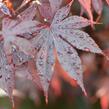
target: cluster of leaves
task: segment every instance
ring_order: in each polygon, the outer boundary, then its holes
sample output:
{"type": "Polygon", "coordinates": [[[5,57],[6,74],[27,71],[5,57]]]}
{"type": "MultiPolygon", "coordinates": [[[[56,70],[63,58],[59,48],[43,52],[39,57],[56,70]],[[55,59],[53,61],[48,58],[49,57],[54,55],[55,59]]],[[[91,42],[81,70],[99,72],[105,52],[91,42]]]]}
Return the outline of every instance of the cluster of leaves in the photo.
{"type": "MultiPolygon", "coordinates": [[[[75,48],[85,51],[101,54],[103,55],[102,51],[91,37],[86,33],[79,29],[94,24],[93,17],[91,9],[91,2],[94,8],[98,14],[101,14],[102,6],[101,7],[102,1],[100,0],[79,0],[83,10],[86,10],[89,16],[90,20],[80,16],[70,16],[70,9],[74,0],[66,0],[66,5],[62,6],[64,1],[65,0],[39,0],[41,1],[35,0],[24,0],[21,5],[21,6],[14,10],[13,6],[9,0],[1,0],[0,3],[1,15],[2,23],[0,49],[0,87],[7,93],[9,97],[13,100],[12,92],[15,87],[15,76],[20,70],[26,79],[30,79],[41,88],[43,89],[47,100],[49,86],[53,77],[55,64],[57,59],[65,71],[72,79],[76,80],[78,84],[82,89],[84,93],[86,93],[84,88],[83,81],[83,72],[80,58],[75,48]],[[23,9],[27,4],[29,4],[27,9],[21,12],[21,14],[19,10],[23,9]],[[42,21],[37,20],[39,16],[42,21]],[[2,12],[5,14],[3,16],[2,12]]],[[[107,4],[109,1],[107,0],[107,4]]]]}

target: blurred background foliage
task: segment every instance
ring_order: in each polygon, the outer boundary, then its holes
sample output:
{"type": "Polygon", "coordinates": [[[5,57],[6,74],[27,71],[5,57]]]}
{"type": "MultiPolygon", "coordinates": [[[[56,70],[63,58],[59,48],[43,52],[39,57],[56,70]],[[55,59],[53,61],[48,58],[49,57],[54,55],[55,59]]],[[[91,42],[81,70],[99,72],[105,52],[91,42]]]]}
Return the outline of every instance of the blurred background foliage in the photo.
{"type": "MultiPolygon", "coordinates": [[[[17,78],[16,87],[15,94],[14,92],[16,109],[109,109],[109,63],[104,57],[90,53],[89,53],[78,51],[82,60],[84,71],[84,82],[87,93],[87,96],[85,96],[75,82],[70,84],[66,82],[64,78],[66,76],[60,77],[62,76],[58,75],[58,70],[51,84],[51,86],[49,92],[49,101],[47,106],[43,95],[43,92],[38,89],[36,90],[34,85],[30,81],[22,79],[17,78]]],[[[99,22],[102,23],[95,26],[95,30],[90,27],[85,28],[85,30],[98,44],[104,51],[109,57],[109,8],[104,2],[104,7],[102,15],[99,19],[99,22]]],[[[1,96],[0,99],[0,109],[12,109],[11,104],[8,97],[1,96]]],[[[79,4],[75,2],[72,6],[71,13],[74,14],[79,15],[80,13],[80,8],[79,4]]],[[[11,0],[14,4],[15,7],[19,6],[21,0],[11,0]]],[[[94,19],[95,21],[98,17],[98,16],[94,11],[94,19]]],[[[85,14],[82,16],[86,16],[85,14]]]]}

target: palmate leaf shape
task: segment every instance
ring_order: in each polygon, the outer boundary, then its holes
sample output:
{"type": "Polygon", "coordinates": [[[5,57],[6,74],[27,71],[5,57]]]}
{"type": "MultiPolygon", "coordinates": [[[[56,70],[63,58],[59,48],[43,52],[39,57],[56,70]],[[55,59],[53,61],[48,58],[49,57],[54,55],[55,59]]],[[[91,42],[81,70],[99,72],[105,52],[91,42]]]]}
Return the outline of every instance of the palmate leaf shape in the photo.
{"type": "Polygon", "coordinates": [[[32,44],[28,41],[30,40],[26,40],[25,38],[17,37],[17,35],[21,35],[27,33],[33,34],[32,33],[37,31],[40,27],[38,28],[37,24],[38,26],[39,22],[35,21],[32,20],[35,15],[36,9],[34,5],[31,5],[30,7],[20,14],[18,19],[16,21],[16,19],[14,20],[10,18],[6,17],[3,19],[2,24],[2,35],[4,39],[4,46],[6,53],[7,54],[11,54],[11,48],[13,44],[17,46],[17,48],[18,46],[20,50],[27,54],[30,52],[30,53],[33,51],[31,51],[33,47],[32,48],[32,44]]]}
{"type": "Polygon", "coordinates": [[[49,85],[53,75],[53,71],[56,57],[56,55],[54,55],[54,49],[56,49],[56,51],[57,57],[61,65],[67,73],[72,78],[77,81],[77,82],[80,86],[85,93],[85,91],[83,83],[83,77],[82,79],[83,74],[82,74],[83,72],[81,64],[81,61],[74,47],[81,50],[88,51],[95,53],[99,53],[102,54],[102,51],[88,34],[80,30],[78,30],[91,24],[90,21],[82,17],[77,16],[73,16],[66,18],[68,16],[72,2],[69,3],[69,4],[62,8],[57,11],[52,22],[52,24],[44,29],[42,29],[38,36],[35,37],[32,41],[37,50],[36,63],[36,65],[41,82],[43,88],[45,93],[45,96],[47,96],[49,85]]]}
{"type": "Polygon", "coordinates": [[[1,42],[0,45],[0,88],[2,88],[12,99],[12,93],[15,81],[14,75],[15,75],[12,68],[13,64],[19,64],[19,63],[19,62],[16,63],[12,63],[12,66],[8,64],[8,58],[7,60],[8,55],[12,54],[14,55],[13,58],[17,60],[14,62],[16,62],[19,57],[23,59],[23,62],[20,63],[20,64],[21,64],[26,61],[28,61],[28,54],[32,55],[30,54],[32,53],[31,51],[33,48],[31,43],[27,39],[18,37],[16,36],[19,35],[26,33],[31,33],[35,31],[36,32],[38,28],[37,25],[38,24],[40,24],[36,21],[34,21],[32,20],[35,15],[36,9],[34,5],[32,5],[22,13],[20,14],[18,18],[14,20],[10,18],[7,17],[3,18],[2,25],[2,37],[4,38],[4,42],[1,46],[1,42]],[[19,49],[19,51],[13,53],[12,49],[13,47],[18,47],[19,49]],[[26,55],[27,57],[27,58],[25,57],[26,55]],[[13,45],[14,43],[14,46],[13,45]],[[17,59],[16,58],[17,56],[17,59]]]}
{"type": "Polygon", "coordinates": [[[2,30],[2,34],[4,38],[5,42],[4,44],[5,50],[7,53],[8,54],[12,53],[11,52],[11,45],[12,43],[17,45],[22,52],[23,50],[26,54],[28,50],[29,51],[32,47],[28,40],[27,40],[23,38],[16,37],[17,34],[21,34],[29,32],[33,32],[35,30],[30,28],[34,28],[32,27],[36,28],[35,27],[36,22],[30,21],[25,21],[21,23],[16,25],[15,23],[14,25],[14,21],[13,23],[11,19],[11,22],[8,18],[4,18],[3,20],[4,22],[3,26],[2,30]],[[6,27],[4,27],[4,24],[6,26],[5,21],[9,22],[9,24],[11,24],[6,27]],[[22,41],[23,43],[24,44],[21,43],[22,41]],[[28,47],[27,49],[25,48],[28,47]],[[13,27],[14,26],[16,27],[13,27]]]}

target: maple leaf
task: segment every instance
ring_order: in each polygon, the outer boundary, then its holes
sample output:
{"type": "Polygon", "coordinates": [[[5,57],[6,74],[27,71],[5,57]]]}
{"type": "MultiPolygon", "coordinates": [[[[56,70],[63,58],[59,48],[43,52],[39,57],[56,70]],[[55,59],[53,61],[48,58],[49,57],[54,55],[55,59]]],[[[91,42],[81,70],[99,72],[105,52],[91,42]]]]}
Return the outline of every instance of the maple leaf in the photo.
{"type": "MultiPolygon", "coordinates": [[[[101,15],[103,8],[103,1],[101,0],[78,0],[82,6],[82,13],[85,12],[87,12],[91,21],[93,21],[93,17],[92,13],[91,6],[92,5],[95,11],[98,15],[101,15]]],[[[106,1],[109,6],[109,0],[106,0],[106,1]]]]}
{"type": "Polygon", "coordinates": [[[3,18],[2,25],[2,35],[4,39],[4,46],[6,53],[7,54],[11,54],[11,49],[12,45],[14,45],[18,47],[19,47],[20,50],[27,54],[30,52],[30,53],[33,51],[31,51],[33,47],[32,48],[32,44],[28,41],[30,40],[24,39],[26,38],[17,37],[17,35],[21,35],[26,33],[30,33],[30,34],[37,31],[38,27],[36,26],[40,23],[36,21],[34,21],[32,20],[35,15],[35,13],[36,9],[34,5],[31,6],[26,10],[20,14],[18,19],[14,19],[16,20],[7,17],[3,18]]]}
{"type": "Polygon", "coordinates": [[[99,14],[97,15],[101,15],[103,8],[103,4],[102,0],[92,0],[92,4],[94,9],[96,12],[97,13],[99,14]]]}
{"type": "MultiPolygon", "coordinates": [[[[92,3],[95,10],[100,16],[103,9],[103,0],[92,0],[92,3]]],[[[106,0],[106,1],[109,6],[109,0],[106,0]]]]}
{"type": "Polygon", "coordinates": [[[93,21],[93,17],[91,9],[91,0],[78,0],[80,3],[82,7],[82,13],[85,12],[87,12],[89,17],[92,23],[93,21]]]}
{"type": "Polygon", "coordinates": [[[9,64],[7,58],[7,57],[4,50],[3,49],[3,41],[1,41],[0,44],[0,88],[1,88],[7,93],[13,103],[13,98],[12,93],[15,86],[15,81],[13,67],[10,65],[9,64]]]}
{"type": "Polygon", "coordinates": [[[80,86],[85,93],[85,91],[83,83],[83,72],[81,64],[81,61],[74,47],[75,47],[81,50],[88,51],[95,53],[99,53],[102,54],[102,51],[88,34],[80,30],[78,30],[91,24],[90,21],[82,17],[76,16],[71,16],[67,18],[66,18],[68,15],[69,14],[71,5],[73,1],[69,3],[69,4],[62,8],[57,11],[52,22],[52,24],[44,29],[42,29],[38,35],[34,38],[33,38],[32,42],[34,46],[37,50],[36,63],[36,65],[41,82],[43,88],[45,93],[45,96],[47,96],[49,85],[53,75],[54,66],[56,57],[54,54],[54,49],[56,49],[56,51],[57,57],[61,65],[68,74],[72,78],[77,81],[77,82],[80,86]]]}
{"type": "Polygon", "coordinates": [[[50,22],[52,21],[53,17],[58,9],[61,7],[63,0],[54,0],[56,1],[52,0],[40,0],[40,4],[38,6],[39,10],[41,15],[50,22]]]}
{"type": "MultiPolygon", "coordinates": [[[[101,0],[92,0],[92,4],[94,9],[98,15],[101,15],[103,8],[103,1],[101,0]]],[[[106,1],[109,6],[109,0],[106,0],[106,1]]]]}
{"type": "Polygon", "coordinates": [[[3,21],[2,35],[3,35],[5,43],[4,42],[4,47],[7,54],[11,54],[11,50],[12,44],[14,44],[18,46],[20,50],[25,52],[26,54],[28,50],[29,51],[31,48],[32,47],[28,40],[24,39],[25,38],[16,37],[16,35],[17,35],[29,32],[33,32],[34,30],[35,29],[29,30],[34,26],[35,28],[36,22],[30,21],[26,21],[19,23],[21,24],[15,24],[18,23],[18,22],[11,20],[8,18],[4,18],[3,21]],[[6,22],[10,24],[6,26],[6,22]],[[21,43],[22,41],[23,43],[23,44],[21,43]],[[27,49],[25,48],[28,47],[27,49]]]}
{"type": "MultiPolygon", "coordinates": [[[[16,19],[15,20],[8,17],[4,17],[2,23],[2,36],[4,39],[4,44],[0,43],[0,84],[1,82],[0,86],[8,95],[12,100],[12,93],[14,86],[15,82],[15,78],[14,78],[16,70],[14,73],[12,67],[13,65],[14,68],[15,71],[15,67],[14,67],[13,64],[20,65],[30,60],[29,53],[29,51],[33,49],[32,48],[32,44],[27,39],[16,36],[18,35],[26,33],[30,33],[35,31],[35,32],[37,31],[36,27],[38,28],[37,26],[38,22],[34,21],[33,20],[34,15],[35,17],[35,13],[36,9],[34,5],[31,5],[30,7],[20,14],[18,18],[16,19]],[[8,64],[8,58],[6,57],[10,56],[11,53],[12,55],[13,60],[12,66],[8,64]],[[14,47],[14,52],[13,50],[14,47]],[[16,50],[18,51],[15,51],[16,50]]],[[[36,74],[34,74],[31,72],[30,72],[36,84],[36,80],[38,80],[33,76],[36,74]]],[[[32,52],[30,54],[33,52],[31,51],[32,52]]]]}
{"type": "MultiPolygon", "coordinates": [[[[67,18],[65,18],[69,15],[71,4],[72,6],[73,0],[67,5],[64,7],[60,9],[58,8],[61,6],[62,0],[58,3],[58,1],[54,2],[54,0],[49,0],[50,4],[46,4],[45,0],[42,0],[45,5],[41,5],[41,14],[46,17],[50,16],[50,18],[53,18],[51,25],[46,25],[44,26],[39,22],[33,19],[36,14],[36,8],[35,4],[33,4],[23,12],[19,15],[18,15],[16,19],[12,19],[8,17],[3,18],[2,25],[2,35],[4,39],[4,45],[2,46],[2,50],[4,46],[4,48],[6,55],[12,54],[13,64],[20,66],[15,72],[17,73],[20,72],[24,72],[25,76],[24,77],[28,78],[40,86],[40,83],[36,80],[38,80],[36,73],[36,69],[37,68],[38,73],[37,71],[39,78],[40,76],[41,84],[42,85],[47,101],[49,85],[52,79],[54,73],[55,59],[58,58],[59,62],[67,74],[72,78],[77,81],[77,82],[85,93],[86,93],[84,88],[83,81],[83,72],[81,62],[81,60],[75,48],[85,51],[89,51],[95,53],[103,54],[102,51],[94,41],[88,34],[80,30],[83,27],[85,27],[92,24],[93,18],[91,10],[91,0],[85,1],[87,0],[79,0],[88,13],[91,20],[91,21],[82,17],[76,16],[71,16],[67,18]],[[36,59],[36,68],[35,68],[34,63],[35,62],[30,62],[34,55],[32,53],[35,47],[36,51],[37,49],[36,59]],[[26,35],[31,34],[35,32],[38,35],[30,41],[27,37],[29,37],[26,35]],[[22,64],[26,63],[27,62],[28,62],[27,67],[22,67],[22,64]],[[47,10],[49,7],[49,12],[45,13],[45,9],[47,10]],[[56,49],[56,54],[55,52],[56,49]]],[[[13,88],[13,84],[7,85],[6,81],[4,81],[5,86],[1,86],[9,95],[9,97],[12,93],[13,88]]],[[[5,70],[8,66],[8,72],[11,72],[10,75],[12,76],[12,80],[9,81],[9,83],[15,80],[14,79],[13,77],[14,75],[10,66],[6,64],[1,71],[2,72],[6,72],[7,74],[7,70],[5,71],[5,70]]],[[[96,8],[96,9],[98,13],[98,8],[96,8]]],[[[0,60],[2,64],[2,59],[0,59],[0,60]]]]}

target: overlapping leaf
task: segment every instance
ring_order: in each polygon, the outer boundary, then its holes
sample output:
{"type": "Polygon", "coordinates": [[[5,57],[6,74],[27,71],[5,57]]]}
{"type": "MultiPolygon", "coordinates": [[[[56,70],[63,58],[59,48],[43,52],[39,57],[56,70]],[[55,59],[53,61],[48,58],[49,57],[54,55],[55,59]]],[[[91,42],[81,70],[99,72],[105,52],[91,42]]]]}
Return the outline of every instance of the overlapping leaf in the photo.
{"type": "Polygon", "coordinates": [[[93,17],[91,9],[91,0],[78,0],[80,3],[84,11],[85,10],[88,14],[88,15],[90,19],[92,23],[93,21],[93,17]]]}
{"type": "MultiPolygon", "coordinates": [[[[101,15],[103,8],[103,1],[101,0],[78,0],[80,3],[82,7],[82,13],[85,12],[87,12],[89,16],[89,17],[93,22],[92,8],[95,10],[98,15],[101,15]]],[[[106,1],[109,6],[109,0],[106,0],[106,1]]]]}
{"type": "Polygon", "coordinates": [[[38,8],[40,13],[43,18],[51,21],[53,17],[53,13],[51,8],[49,2],[44,2],[41,0],[41,5],[38,5],[38,8]]]}
{"type": "Polygon", "coordinates": [[[97,13],[99,14],[97,15],[101,15],[103,8],[103,4],[102,0],[92,0],[92,4],[94,9],[96,12],[97,13]]]}
{"type": "Polygon", "coordinates": [[[18,17],[18,20],[13,20],[9,18],[4,18],[2,22],[3,22],[2,25],[3,25],[2,28],[2,36],[3,36],[5,43],[4,41],[4,46],[6,50],[4,51],[9,52],[6,54],[10,54],[11,50],[11,45],[14,44],[18,46],[20,50],[26,53],[32,52],[31,51],[32,47],[29,41],[23,38],[17,37],[15,36],[20,35],[27,33],[32,33],[37,31],[40,27],[39,28],[37,27],[36,29],[36,26],[40,23],[36,21],[32,21],[33,17],[35,16],[35,12],[36,10],[34,6],[35,5],[31,5],[33,6],[24,11],[22,15],[22,12],[19,19],[18,17]]]}
{"type": "Polygon", "coordinates": [[[48,90],[51,79],[54,72],[53,73],[55,60],[54,53],[54,43],[52,38],[53,37],[49,38],[50,34],[48,30],[45,30],[41,32],[42,36],[41,34],[42,37],[46,37],[46,39],[42,46],[41,46],[40,50],[37,55],[36,61],[36,65],[38,70],[38,74],[40,78],[42,85],[43,88],[45,93],[46,98],[48,96],[47,92],[48,94],[48,90]]]}
{"type": "Polygon", "coordinates": [[[58,36],[59,37],[55,37],[56,41],[55,39],[55,44],[57,51],[58,58],[60,63],[65,70],[69,75],[70,76],[75,80],[76,80],[84,92],[85,93],[86,93],[83,85],[83,79],[82,81],[83,76],[83,72],[81,64],[81,61],[78,55],[78,54],[74,48],[58,36]]]}
{"type": "Polygon", "coordinates": [[[62,4],[62,0],[54,0],[56,1],[52,0],[41,0],[40,3],[39,7],[38,5],[40,13],[45,19],[50,20],[51,23],[51,19],[52,20],[54,15],[58,9],[59,9],[62,4]]]}
{"type": "Polygon", "coordinates": [[[47,81],[52,79],[52,70],[54,61],[51,60],[53,60],[55,59],[53,51],[54,48],[50,49],[49,46],[53,43],[55,47],[57,52],[57,56],[61,65],[71,78],[75,79],[82,89],[85,93],[85,91],[82,78],[83,74],[81,73],[83,73],[81,65],[81,61],[76,51],[73,47],[74,46],[79,49],[86,51],[95,52],[93,53],[98,53],[102,54],[102,52],[101,50],[93,40],[87,33],[80,31],[82,30],[77,30],[79,29],[86,26],[90,25],[91,23],[90,21],[82,17],[77,16],[73,16],[66,18],[68,16],[72,2],[71,1],[68,5],[58,10],[55,15],[51,25],[49,26],[51,27],[47,27],[41,31],[37,38],[33,39],[35,40],[34,44],[36,47],[38,51],[37,53],[36,66],[39,72],[40,80],[41,80],[44,91],[48,91],[49,82],[47,83],[47,81]],[[51,52],[52,53],[52,57],[48,54],[51,52]],[[49,57],[52,62],[46,61],[49,59],[49,57]],[[45,80],[47,84],[44,84],[44,82],[45,80]]]}
{"type": "Polygon", "coordinates": [[[3,42],[0,42],[0,88],[2,88],[8,95],[11,99],[12,100],[13,99],[12,94],[13,90],[15,85],[13,84],[15,83],[14,72],[11,65],[9,65],[6,54],[5,53],[3,49],[3,42]]]}
{"type": "MultiPolygon", "coordinates": [[[[24,12],[20,14],[20,16],[16,19],[15,20],[8,17],[3,18],[2,25],[2,36],[4,39],[4,43],[2,44],[0,44],[0,80],[1,78],[0,83],[1,83],[0,87],[4,90],[5,90],[7,94],[11,97],[12,97],[12,92],[14,87],[15,79],[14,77],[15,73],[13,71],[12,66],[8,64],[8,60],[7,59],[8,55],[12,54],[13,63],[10,64],[14,65],[12,64],[20,65],[26,62],[30,59],[29,54],[30,52],[30,55],[33,51],[32,50],[33,48],[31,43],[27,39],[16,36],[21,34],[28,33],[37,32],[36,26],[40,23],[36,21],[33,21],[33,17],[35,16],[36,9],[33,4],[24,12]],[[16,51],[12,51],[14,47],[19,49],[16,51]]],[[[31,75],[33,75],[32,72],[31,75]]]]}
{"type": "MultiPolygon", "coordinates": [[[[1,84],[2,82],[1,88],[7,92],[10,97],[12,96],[12,92],[14,85],[14,74],[12,68],[8,63],[6,56],[12,54],[13,65],[14,64],[19,66],[17,70],[15,72],[19,72],[23,73],[24,72],[26,76],[36,84],[40,84],[37,80],[37,73],[39,77],[41,82],[41,84],[43,89],[46,97],[48,96],[48,92],[49,86],[53,76],[54,70],[55,61],[56,55],[59,61],[59,62],[65,71],[72,79],[76,80],[78,84],[82,89],[85,94],[85,91],[83,83],[83,72],[82,68],[81,61],[75,48],[85,51],[89,51],[95,53],[103,54],[102,51],[91,37],[86,33],[80,30],[82,28],[93,24],[93,18],[91,8],[91,0],[78,0],[87,12],[89,14],[90,20],[77,16],[71,16],[67,18],[65,17],[69,16],[70,9],[72,4],[74,0],[69,0],[72,2],[68,3],[64,8],[59,9],[61,5],[62,1],[62,0],[57,1],[53,0],[49,0],[49,4],[47,0],[40,0],[43,2],[42,3],[39,7],[40,12],[43,17],[53,19],[52,23],[50,25],[46,25],[44,26],[39,22],[32,19],[35,17],[36,11],[36,6],[33,4],[27,9],[19,15],[18,16],[15,20],[8,17],[3,18],[2,25],[2,35],[4,39],[4,45],[0,45],[1,49],[0,54],[1,55],[0,62],[1,63],[0,68],[0,76],[1,84]],[[38,33],[35,37],[30,40],[28,40],[28,34],[32,34],[34,33],[38,33]],[[36,50],[36,56],[35,58],[34,54],[33,50],[36,50]],[[22,66],[25,62],[27,67],[28,68],[22,66]],[[36,67],[38,72],[36,73],[36,67]],[[54,53],[55,49],[57,51],[54,53]],[[49,9],[48,11],[46,10],[49,9]],[[34,62],[35,61],[35,65],[34,62]]],[[[98,6],[95,3],[93,5],[95,9],[98,14],[101,14],[102,8],[102,1],[98,0],[99,3],[98,6]]],[[[93,0],[93,4],[95,2],[95,0],[93,0]]]]}
{"type": "Polygon", "coordinates": [[[22,65],[24,63],[29,61],[29,59],[30,61],[32,57],[27,55],[23,52],[16,49],[17,48],[12,48],[12,52],[13,64],[18,65],[22,65]]]}
{"type": "Polygon", "coordinates": [[[62,0],[54,0],[56,1],[52,0],[49,0],[51,8],[52,8],[52,12],[54,13],[59,9],[62,4],[62,0]]]}

